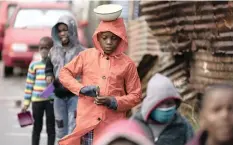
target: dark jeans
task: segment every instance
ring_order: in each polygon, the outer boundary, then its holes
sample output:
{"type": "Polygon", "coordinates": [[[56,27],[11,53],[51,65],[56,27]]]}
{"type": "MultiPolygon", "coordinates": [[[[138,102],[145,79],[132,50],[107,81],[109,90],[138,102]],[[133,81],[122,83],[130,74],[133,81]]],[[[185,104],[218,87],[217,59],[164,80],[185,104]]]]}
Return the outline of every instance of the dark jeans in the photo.
{"type": "Polygon", "coordinates": [[[53,105],[53,101],[43,101],[41,102],[33,102],[32,105],[32,109],[34,121],[33,129],[32,140],[32,145],[39,145],[41,131],[42,131],[43,124],[43,120],[44,112],[46,113],[46,126],[48,138],[48,140],[47,144],[50,145],[54,145],[55,139],[55,121],[53,105]]]}

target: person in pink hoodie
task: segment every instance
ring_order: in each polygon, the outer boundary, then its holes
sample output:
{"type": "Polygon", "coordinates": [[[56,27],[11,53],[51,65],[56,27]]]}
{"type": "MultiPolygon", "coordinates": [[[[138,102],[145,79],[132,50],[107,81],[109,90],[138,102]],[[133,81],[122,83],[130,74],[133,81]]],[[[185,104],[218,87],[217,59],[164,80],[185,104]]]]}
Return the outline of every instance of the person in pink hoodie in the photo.
{"type": "Polygon", "coordinates": [[[122,119],[122,120],[117,121],[107,127],[103,134],[102,134],[100,138],[94,145],[153,145],[153,144],[147,137],[147,135],[139,125],[138,123],[132,120],[126,120],[122,119]]]}
{"type": "Polygon", "coordinates": [[[102,20],[93,36],[93,40],[95,48],[91,48],[83,51],[60,71],[59,79],[63,86],[79,97],[77,110],[76,127],[73,133],[60,140],[60,145],[91,145],[99,138],[100,134],[106,126],[113,122],[126,117],[126,112],[141,102],[142,99],[140,79],[138,75],[136,65],[124,52],[128,47],[127,35],[123,19],[119,17],[117,20],[105,22],[102,20]],[[81,82],[74,78],[81,75],[81,82]]]}

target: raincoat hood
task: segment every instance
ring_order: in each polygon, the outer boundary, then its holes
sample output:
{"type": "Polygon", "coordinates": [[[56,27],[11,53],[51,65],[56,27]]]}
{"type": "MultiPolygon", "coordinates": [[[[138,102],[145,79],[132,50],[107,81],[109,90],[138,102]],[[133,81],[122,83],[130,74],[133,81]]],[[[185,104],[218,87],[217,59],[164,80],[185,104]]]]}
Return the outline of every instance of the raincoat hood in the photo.
{"type": "Polygon", "coordinates": [[[62,45],[58,35],[58,27],[57,29],[58,24],[62,24],[60,23],[66,24],[68,28],[69,38],[70,42],[69,40],[69,46],[72,47],[77,44],[79,44],[78,39],[77,25],[75,24],[77,24],[74,17],[69,15],[63,15],[65,16],[61,16],[58,21],[53,27],[52,30],[52,34],[51,34],[54,41],[55,45],[60,45],[60,46],[62,45]]]}
{"type": "Polygon", "coordinates": [[[151,113],[159,104],[165,100],[172,99],[176,99],[178,103],[178,108],[181,101],[181,98],[177,90],[169,78],[160,74],[157,74],[153,76],[148,83],[147,90],[147,95],[143,101],[142,104],[141,110],[141,114],[143,118],[144,121],[147,121],[151,113]]]}
{"type": "Polygon", "coordinates": [[[118,19],[114,21],[110,21],[106,22],[107,21],[101,21],[95,32],[93,36],[93,41],[95,48],[101,52],[102,54],[104,53],[101,47],[97,37],[97,34],[103,32],[109,31],[113,33],[122,39],[120,43],[116,49],[110,56],[116,56],[124,52],[128,47],[128,43],[126,30],[123,19],[122,18],[118,18],[118,19]]]}
{"type": "Polygon", "coordinates": [[[119,138],[124,138],[136,143],[139,145],[153,145],[153,144],[147,137],[147,135],[142,129],[135,121],[131,120],[121,120],[112,124],[108,127],[107,128],[104,133],[100,138],[94,145],[107,145],[113,141],[119,138]]]}

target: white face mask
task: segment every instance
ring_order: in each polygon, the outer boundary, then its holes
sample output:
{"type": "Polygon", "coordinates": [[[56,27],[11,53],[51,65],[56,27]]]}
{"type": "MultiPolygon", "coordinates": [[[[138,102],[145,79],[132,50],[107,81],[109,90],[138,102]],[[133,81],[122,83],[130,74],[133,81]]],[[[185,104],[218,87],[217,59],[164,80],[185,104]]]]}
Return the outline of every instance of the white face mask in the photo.
{"type": "Polygon", "coordinates": [[[37,52],[38,53],[34,53],[33,57],[33,61],[37,61],[42,59],[41,54],[37,52]]]}
{"type": "Polygon", "coordinates": [[[43,49],[41,51],[40,49],[40,54],[42,59],[48,57],[49,50],[43,49]]]}

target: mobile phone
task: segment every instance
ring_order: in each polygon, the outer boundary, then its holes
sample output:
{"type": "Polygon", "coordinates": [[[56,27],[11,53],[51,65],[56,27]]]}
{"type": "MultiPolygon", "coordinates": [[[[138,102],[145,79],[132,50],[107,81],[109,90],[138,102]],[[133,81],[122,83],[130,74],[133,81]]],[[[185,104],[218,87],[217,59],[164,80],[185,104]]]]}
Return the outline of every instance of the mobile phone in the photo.
{"type": "Polygon", "coordinates": [[[100,93],[100,88],[101,87],[97,86],[96,93],[96,97],[99,97],[100,93]]]}

